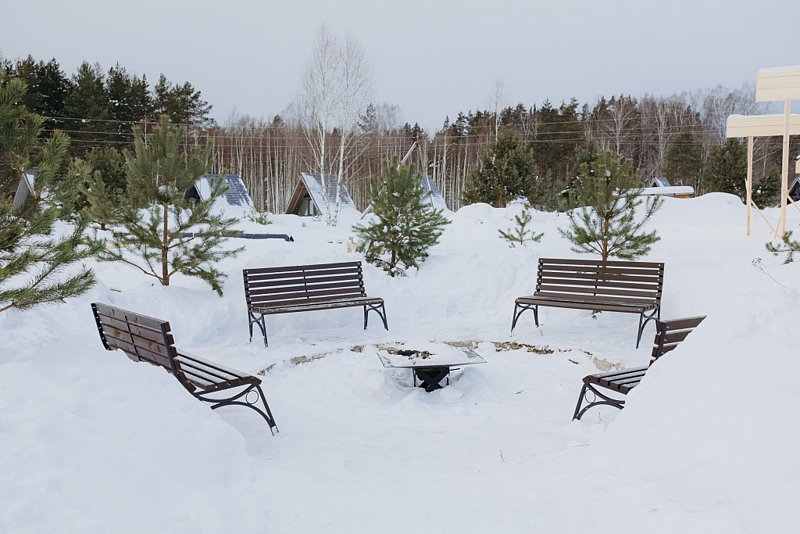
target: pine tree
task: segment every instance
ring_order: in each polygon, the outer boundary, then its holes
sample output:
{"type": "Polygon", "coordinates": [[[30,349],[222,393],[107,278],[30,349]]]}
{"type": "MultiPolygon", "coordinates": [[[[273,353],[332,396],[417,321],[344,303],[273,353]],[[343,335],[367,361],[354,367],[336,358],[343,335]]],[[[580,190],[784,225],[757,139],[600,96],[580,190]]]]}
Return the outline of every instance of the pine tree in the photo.
{"type": "Polygon", "coordinates": [[[155,94],[153,101],[154,111],[159,114],[164,114],[168,116],[171,122],[182,124],[189,124],[203,126],[208,126],[213,122],[208,116],[212,107],[203,99],[200,91],[195,89],[190,82],[172,85],[162,73],[154,89],[155,94]]]}
{"type": "Polygon", "coordinates": [[[464,203],[486,202],[496,207],[505,207],[508,201],[520,196],[526,197],[534,192],[536,182],[537,168],[531,152],[524,147],[522,140],[517,134],[510,130],[501,130],[497,139],[483,154],[479,165],[471,175],[464,196],[464,203]]]}
{"type": "MultiPolygon", "coordinates": [[[[211,180],[209,196],[204,200],[186,199],[185,194],[206,171],[210,163],[212,148],[210,144],[203,147],[182,147],[186,129],[168,123],[167,117],[162,117],[160,123],[151,134],[145,135],[140,127],[134,127],[135,154],[126,153],[127,194],[121,197],[122,202],[115,210],[115,229],[110,240],[111,247],[107,247],[101,254],[102,259],[123,262],[156,279],[163,285],[168,286],[173,275],[177,273],[200,278],[206,282],[221,296],[225,275],[214,266],[224,258],[233,257],[243,249],[224,249],[225,240],[239,233],[231,229],[236,220],[212,212],[212,205],[226,192],[223,180],[211,180]]],[[[89,189],[90,204],[101,207],[105,201],[102,192],[89,189]]]]}
{"type": "Polygon", "coordinates": [[[450,223],[442,214],[440,210],[436,210],[423,199],[424,192],[419,177],[414,171],[412,165],[399,165],[397,159],[389,163],[385,163],[382,177],[371,185],[370,200],[376,219],[373,223],[354,227],[360,241],[358,251],[364,253],[366,261],[382,268],[391,276],[403,276],[407,268],[416,267],[428,257],[427,249],[437,243],[445,226],[450,223]]]}
{"type": "Polygon", "coordinates": [[[48,141],[41,141],[44,118],[29,112],[21,104],[24,100],[26,87],[23,81],[18,79],[6,80],[0,72],[0,186],[0,312],[14,308],[26,309],[39,304],[59,301],[82,294],[95,284],[93,272],[84,266],[77,268],[77,264],[97,253],[100,244],[87,242],[84,235],[88,221],[78,216],[67,233],[55,236],[54,228],[57,221],[66,218],[67,212],[59,202],[60,192],[74,189],[86,167],[70,165],[65,176],[59,178],[58,173],[65,167],[68,153],[68,138],[57,130],[48,141]],[[24,204],[14,209],[12,199],[23,172],[35,168],[35,192],[24,204]]]}
{"type": "Polygon", "coordinates": [[[671,144],[667,153],[664,174],[673,184],[680,184],[693,185],[697,189],[703,163],[701,153],[701,146],[697,143],[693,133],[687,129],[678,135],[671,144]]]}
{"type": "Polygon", "coordinates": [[[638,174],[633,173],[631,162],[621,163],[619,157],[612,153],[606,152],[597,155],[593,164],[582,163],[578,175],[569,193],[569,204],[573,209],[567,211],[570,226],[567,230],[559,229],[560,234],[573,243],[572,250],[579,253],[590,253],[599,254],[604,262],[611,256],[626,260],[633,260],[648,253],[652,244],[659,240],[657,231],[646,232],[642,231],[643,226],[654,214],[662,204],[660,197],[648,197],[643,215],[637,216],[637,208],[644,202],[641,197],[641,180],[638,174]]]}
{"type": "Polygon", "coordinates": [[[747,159],[745,147],[737,139],[728,139],[725,144],[712,147],[702,174],[702,187],[705,192],[724,192],[734,194],[745,200],[746,194],[747,159]]]}
{"type": "Polygon", "coordinates": [[[515,216],[515,227],[505,230],[507,231],[499,230],[499,235],[508,242],[510,247],[514,249],[517,245],[524,246],[528,242],[539,242],[544,234],[535,232],[530,226],[532,219],[532,214],[530,210],[530,205],[526,203],[520,213],[515,216]]]}

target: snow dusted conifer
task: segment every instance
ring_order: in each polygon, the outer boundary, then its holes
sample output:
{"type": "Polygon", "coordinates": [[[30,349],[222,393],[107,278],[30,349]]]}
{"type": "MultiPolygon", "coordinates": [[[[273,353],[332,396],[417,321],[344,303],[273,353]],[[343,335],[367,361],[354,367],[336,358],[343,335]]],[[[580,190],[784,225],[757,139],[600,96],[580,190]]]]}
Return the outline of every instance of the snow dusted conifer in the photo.
{"type": "Polygon", "coordinates": [[[25,84],[19,79],[5,80],[0,72],[0,196],[0,312],[14,308],[25,309],[42,303],[55,302],[84,293],[95,284],[94,273],[85,267],[69,270],[74,266],[97,252],[99,244],[86,239],[84,235],[88,220],[70,213],[61,201],[62,197],[72,194],[88,169],[85,164],[73,163],[67,167],[68,137],[57,130],[47,142],[40,139],[44,122],[43,117],[28,112],[22,105],[26,90],[25,84]],[[34,191],[23,204],[14,208],[12,199],[24,172],[35,168],[34,191]],[[56,236],[56,221],[73,218],[69,231],[56,236]]]}
{"type": "Polygon", "coordinates": [[[642,182],[638,174],[633,172],[631,162],[622,163],[617,155],[610,152],[602,152],[590,163],[583,163],[579,166],[578,175],[569,192],[569,206],[574,209],[568,210],[569,226],[566,230],[559,228],[561,235],[573,243],[572,250],[579,253],[592,253],[600,255],[603,261],[616,257],[625,260],[634,260],[648,253],[652,245],[660,239],[656,231],[644,232],[642,228],[661,206],[662,198],[654,196],[643,200],[641,194],[642,182]],[[637,208],[645,202],[644,214],[637,216],[637,208]]]}
{"type": "MultiPolygon", "coordinates": [[[[221,296],[224,276],[215,266],[221,259],[235,256],[241,249],[225,249],[225,239],[238,234],[231,228],[237,220],[212,213],[212,206],[225,191],[224,180],[211,180],[208,197],[203,199],[184,198],[185,194],[207,170],[211,159],[212,145],[184,147],[185,130],[181,127],[170,124],[164,115],[160,123],[152,133],[145,135],[139,127],[134,128],[135,154],[126,153],[127,192],[115,213],[115,226],[109,245],[101,254],[101,259],[123,262],[156,279],[163,285],[168,286],[172,275],[177,273],[200,278],[206,282],[221,296]],[[191,237],[183,235],[191,231],[191,237]]],[[[97,202],[104,201],[90,194],[90,198],[97,202]]]]}
{"type": "Polygon", "coordinates": [[[544,234],[535,232],[530,226],[532,219],[530,205],[526,203],[523,207],[522,212],[514,216],[515,226],[506,230],[499,230],[499,235],[508,242],[510,247],[523,246],[528,242],[539,242],[544,234]]]}
{"type": "Polygon", "coordinates": [[[428,255],[427,250],[437,242],[445,227],[449,222],[442,214],[441,210],[436,210],[423,199],[424,192],[419,177],[410,165],[399,165],[396,158],[390,163],[384,164],[383,176],[372,184],[370,195],[371,204],[377,220],[371,224],[354,226],[360,241],[357,251],[364,253],[366,261],[382,268],[392,276],[402,276],[408,267],[417,267],[428,255]]]}

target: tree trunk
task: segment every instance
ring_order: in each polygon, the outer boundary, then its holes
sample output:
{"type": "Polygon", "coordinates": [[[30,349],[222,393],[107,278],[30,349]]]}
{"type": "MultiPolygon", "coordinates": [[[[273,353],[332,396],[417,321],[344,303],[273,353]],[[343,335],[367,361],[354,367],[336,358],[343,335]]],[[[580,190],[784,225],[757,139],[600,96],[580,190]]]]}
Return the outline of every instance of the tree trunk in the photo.
{"type": "Polygon", "coordinates": [[[169,286],[169,279],[168,246],[169,242],[168,219],[168,209],[169,203],[165,200],[163,203],[163,237],[161,251],[162,275],[160,280],[163,286],[169,286]]]}

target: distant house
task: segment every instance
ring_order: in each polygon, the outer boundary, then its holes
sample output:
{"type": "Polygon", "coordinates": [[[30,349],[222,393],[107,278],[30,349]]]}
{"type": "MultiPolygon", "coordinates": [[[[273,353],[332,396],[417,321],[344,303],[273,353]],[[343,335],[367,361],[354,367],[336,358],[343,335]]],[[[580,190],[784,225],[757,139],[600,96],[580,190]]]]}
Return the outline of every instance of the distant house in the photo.
{"type": "Polygon", "coordinates": [[[29,197],[35,195],[35,170],[28,170],[23,173],[20,179],[12,204],[12,212],[16,213],[24,204],[29,197]]]}
{"type": "MultiPolygon", "coordinates": [[[[321,214],[325,206],[325,196],[323,191],[327,191],[327,197],[331,203],[335,202],[336,196],[337,176],[332,174],[325,174],[301,172],[298,181],[287,205],[286,213],[304,216],[313,216],[321,214]]],[[[339,192],[340,206],[344,209],[357,210],[356,206],[349,194],[345,186],[341,183],[339,192]]]]}
{"type": "MultiPolygon", "coordinates": [[[[234,206],[249,209],[253,209],[253,204],[245,185],[240,176],[234,175],[223,175],[221,179],[226,183],[227,189],[223,196],[217,202],[229,206],[234,206]]],[[[205,201],[209,198],[212,188],[220,178],[220,174],[206,174],[199,178],[191,188],[185,193],[184,198],[188,199],[192,198],[205,201]]]]}
{"type": "Polygon", "coordinates": [[[665,196],[677,198],[692,198],[694,195],[694,189],[690,186],[673,186],[666,177],[657,176],[649,179],[646,183],[646,187],[643,188],[641,193],[644,195],[652,195],[665,196]]]}
{"type": "Polygon", "coordinates": [[[671,187],[671,184],[667,178],[662,176],[654,176],[647,181],[646,187],[671,187]]]}

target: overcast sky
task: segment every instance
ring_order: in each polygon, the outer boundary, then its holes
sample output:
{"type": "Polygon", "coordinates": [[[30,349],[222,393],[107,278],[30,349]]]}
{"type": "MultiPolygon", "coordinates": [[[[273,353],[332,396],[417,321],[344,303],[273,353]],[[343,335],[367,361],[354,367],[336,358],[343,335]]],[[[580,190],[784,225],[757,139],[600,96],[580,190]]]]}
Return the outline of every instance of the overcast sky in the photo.
{"type": "Polygon", "coordinates": [[[102,1],[0,0],[0,12],[5,20],[0,38],[0,52],[11,60],[31,54],[38,59],[56,58],[69,76],[84,59],[107,68],[118,62],[136,74],[146,74],[153,83],[162,72],[172,81],[190,81],[214,107],[212,115],[223,124],[233,110],[267,119],[282,111],[296,95],[315,29],[324,22],[335,36],[352,35],[361,44],[373,66],[375,101],[400,105],[403,121],[418,122],[429,130],[440,127],[446,115],[453,118],[460,110],[488,109],[496,80],[503,81],[506,104],[536,104],[548,99],[556,103],[574,96],[582,101],[621,92],[638,96],[648,93],[659,95],[719,85],[736,86],[753,81],[758,68],[800,64],[800,0],[723,0],[601,1],[579,0],[516,1],[498,0],[313,1],[305,0],[262,1],[252,0],[153,0],[102,1]]]}

